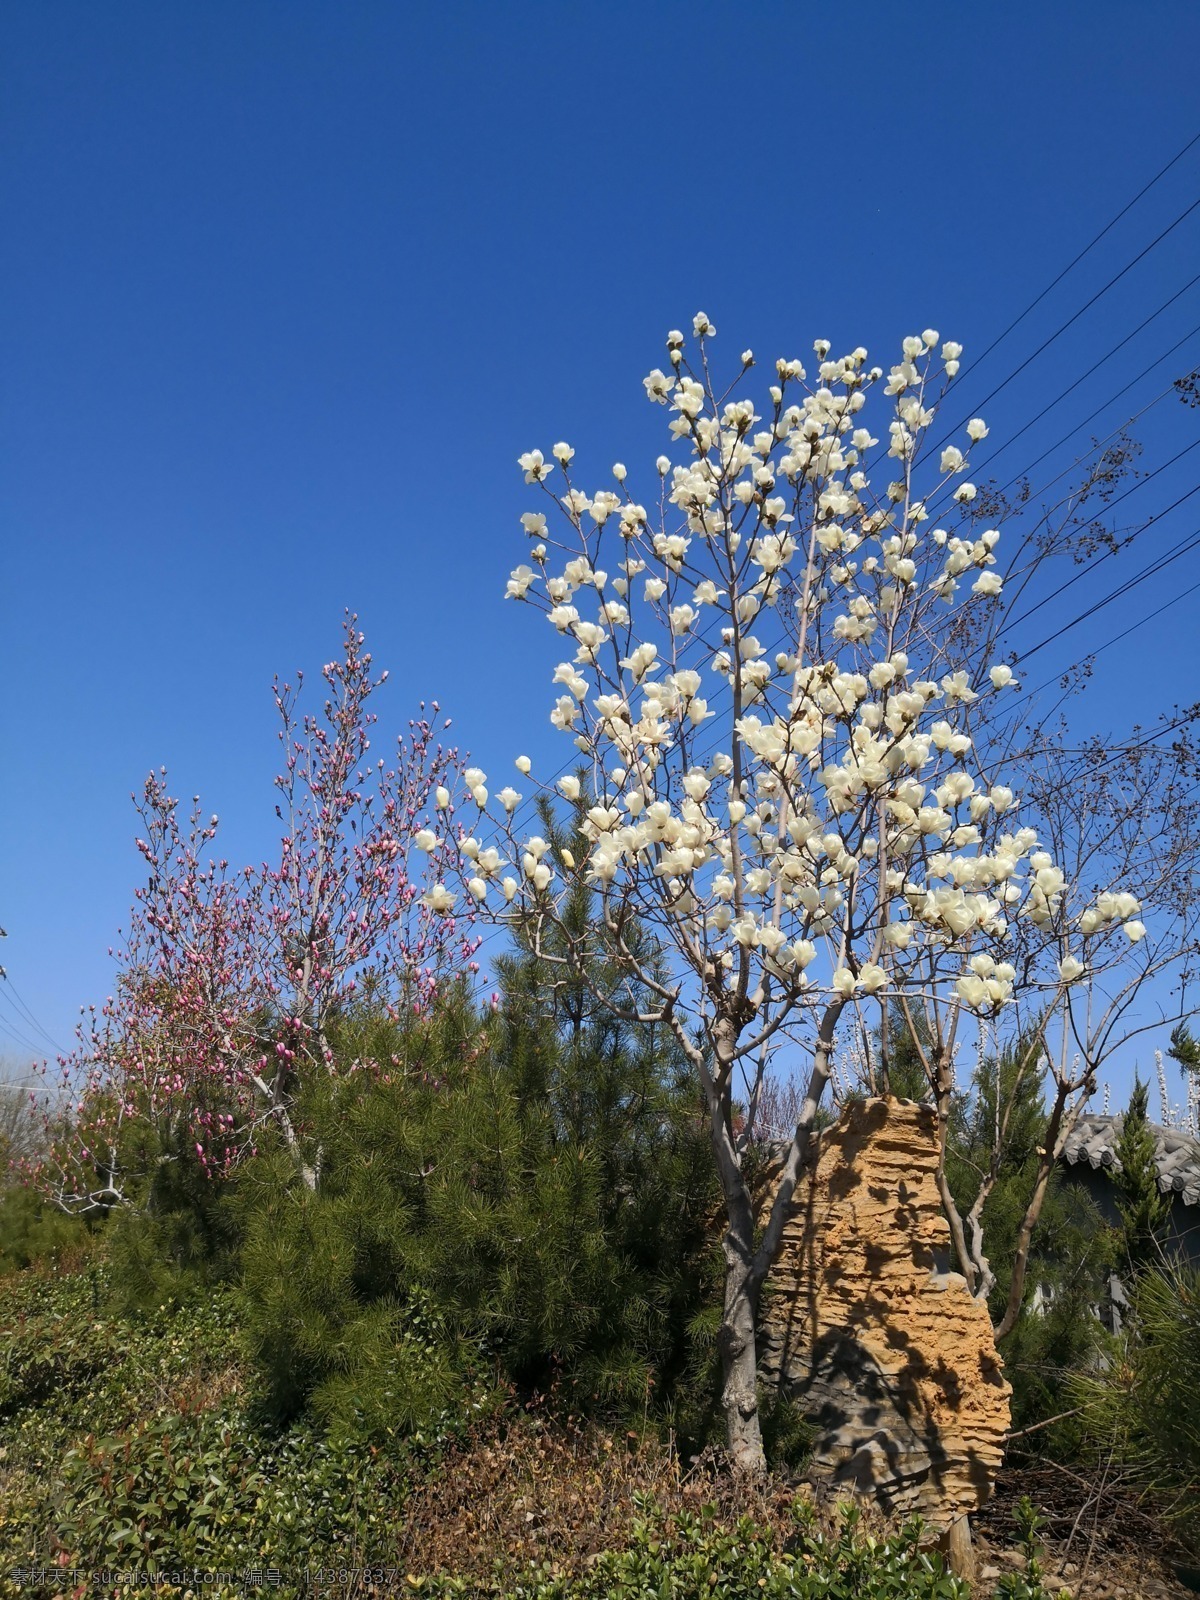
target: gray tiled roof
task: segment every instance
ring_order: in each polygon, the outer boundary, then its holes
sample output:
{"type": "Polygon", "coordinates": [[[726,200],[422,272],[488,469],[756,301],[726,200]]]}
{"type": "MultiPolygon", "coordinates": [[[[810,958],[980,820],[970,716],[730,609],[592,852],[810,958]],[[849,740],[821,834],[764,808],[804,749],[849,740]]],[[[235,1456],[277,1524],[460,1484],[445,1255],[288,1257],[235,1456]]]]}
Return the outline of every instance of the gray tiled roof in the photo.
{"type": "MultiPolygon", "coordinates": [[[[1162,1192],[1179,1194],[1186,1205],[1200,1205],[1200,1141],[1177,1129],[1149,1124],[1155,1139],[1159,1185],[1162,1192]]],[[[1122,1131],[1123,1115],[1086,1114],[1081,1116],[1065,1142],[1061,1155],[1070,1164],[1089,1163],[1094,1169],[1120,1170],[1115,1148],[1122,1131]]]]}

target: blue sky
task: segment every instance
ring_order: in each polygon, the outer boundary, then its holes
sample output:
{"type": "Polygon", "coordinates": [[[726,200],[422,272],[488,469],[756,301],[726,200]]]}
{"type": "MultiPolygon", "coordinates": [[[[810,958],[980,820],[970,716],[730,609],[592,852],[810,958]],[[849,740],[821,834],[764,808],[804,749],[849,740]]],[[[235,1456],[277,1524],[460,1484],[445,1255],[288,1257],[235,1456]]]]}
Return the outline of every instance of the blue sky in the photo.
{"type": "MultiPolygon", "coordinates": [[[[1174,2],[822,7],[767,3],[446,4],[40,3],[3,8],[0,198],[8,238],[0,262],[4,706],[0,730],[3,963],[48,1033],[66,1043],[79,1005],[108,992],[111,944],[139,877],[130,794],[152,764],[221,814],[230,857],[260,859],[272,842],[273,672],[317,668],[336,651],[343,607],[358,610],[377,660],[392,670],[383,721],[399,729],[420,697],[438,696],[479,765],[500,772],[518,749],[558,766],[563,750],[546,722],[550,642],[501,593],[522,551],[519,451],[566,437],[599,474],[616,458],[651,464],[663,415],[645,406],[639,379],[661,360],[664,332],[706,309],[727,353],[804,354],[818,335],[889,362],[902,335],[931,325],[964,344],[963,416],[1011,371],[1019,374],[985,410],[994,449],[1200,270],[1200,210],[1191,215],[1036,361],[1031,353],[1200,194],[1197,145],[974,373],[970,363],[1194,133],[1200,10],[1174,2]]],[[[1193,601],[1102,655],[1084,726],[1117,730],[1200,695],[1193,601]]],[[[997,461],[1007,478],[1200,323],[1200,286],[1189,291],[997,461]]],[[[1038,657],[1047,674],[1200,578],[1195,553],[1038,657]]],[[[1194,337],[1034,474],[1048,479],[1089,432],[1106,432],[1200,358],[1194,337]]],[[[1150,469],[1196,437],[1200,414],[1166,401],[1147,414],[1141,432],[1150,469]]],[[[1130,521],[1166,506],[1198,480],[1193,454],[1130,500],[1130,521]]],[[[1200,496],[1156,527],[1123,572],[1200,528],[1200,496]]],[[[1076,587],[1072,614],[1121,575],[1116,564],[1076,587]]]]}

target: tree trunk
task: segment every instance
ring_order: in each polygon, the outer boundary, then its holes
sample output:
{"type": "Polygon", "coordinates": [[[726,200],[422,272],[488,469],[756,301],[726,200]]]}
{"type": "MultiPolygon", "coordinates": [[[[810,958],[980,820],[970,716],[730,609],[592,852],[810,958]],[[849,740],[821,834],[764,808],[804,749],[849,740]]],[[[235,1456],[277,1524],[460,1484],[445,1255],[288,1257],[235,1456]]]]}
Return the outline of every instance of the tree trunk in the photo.
{"type": "Polygon", "coordinates": [[[718,1340],[722,1363],[722,1401],[729,1452],[735,1472],[752,1476],[765,1476],[766,1464],[759,1419],[756,1322],[760,1283],[755,1271],[754,1207],[732,1136],[730,1091],[738,1028],[732,1017],[724,1016],[714,1026],[715,1080],[704,1081],[710,1116],[710,1132],[725,1205],[726,1229],[722,1243],[725,1265],[723,1314],[718,1340]]]}
{"type": "Polygon", "coordinates": [[[972,1540],[969,1518],[964,1515],[957,1518],[949,1527],[944,1537],[944,1543],[949,1567],[954,1574],[972,1584],[977,1581],[977,1562],[972,1540]]]}
{"type": "Polygon", "coordinates": [[[763,1476],[766,1470],[758,1403],[756,1316],[758,1295],[753,1272],[753,1217],[749,1195],[726,1197],[730,1221],[722,1246],[726,1264],[723,1315],[719,1338],[723,1372],[722,1407],[725,1415],[728,1446],[735,1471],[750,1476],[763,1476]]]}

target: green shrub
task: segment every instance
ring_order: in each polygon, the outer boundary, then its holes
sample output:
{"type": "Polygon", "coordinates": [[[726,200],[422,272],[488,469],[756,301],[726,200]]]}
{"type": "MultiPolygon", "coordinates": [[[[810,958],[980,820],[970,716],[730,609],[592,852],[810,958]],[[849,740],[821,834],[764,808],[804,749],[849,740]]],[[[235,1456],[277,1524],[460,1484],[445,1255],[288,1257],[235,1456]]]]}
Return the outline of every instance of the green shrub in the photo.
{"type": "Polygon", "coordinates": [[[16,1182],[0,1189],[0,1278],[39,1263],[54,1263],[67,1253],[86,1246],[92,1232],[81,1218],[69,1216],[51,1204],[31,1186],[16,1182]]]}
{"type": "Polygon", "coordinates": [[[321,1154],[321,1183],[314,1192],[301,1185],[284,1151],[262,1156],[245,1177],[240,1202],[245,1220],[239,1300],[247,1345],[273,1415],[283,1421],[309,1406],[331,1420],[355,1416],[365,1429],[426,1428],[463,1392],[477,1405],[484,1371],[525,1392],[566,1386],[576,1407],[648,1407],[687,1370],[689,1327],[702,1304],[713,1265],[711,1160],[691,1089],[669,1047],[594,1020],[571,1036],[517,996],[496,1016],[480,1016],[464,1004],[448,1004],[425,1022],[385,1025],[371,1014],[341,1019],[337,1048],[361,1059],[366,1035],[379,1070],[311,1087],[301,1105],[309,1135],[321,1154]]]}
{"type": "Polygon", "coordinates": [[[169,1300],[181,1301],[218,1283],[231,1281],[237,1277],[241,1235],[235,1181],[210,1176],[203,1171],[185,1137],[179,1132],[172,1138],[156,1138],[154,1160],[147,1160],[150,1175],[135,1189],[133,1202],[115,1210],[109,1219],[106,1251],[113,1302],[121,1311],[149,1311],[169,1300]]]}
{"type": "MultiPolygon", "coordinates": [[[[6,1575],[18,1566],[62,1562],[83,1567],[275,1567],[290,1575],[285,1593],[300,1593],[297,1577],[306,1567],[383,1559],[403,1500],[407,1468],[400,1452],[383,1453],[310,1422],[281,1431],[255,1426],[244,1401],[231,1296],[223,1288],[131,1318],[106,1313],[111,1297],[107,1268],[72,1276],[24,1274],[5,1282],[0,1301],[0,1595],[23,1593],[6,1575]]],[[[206,1586],[205,1593],[240,1595],[241,1584],[206,1586]]]]}
{"type": "Polygon", "coordinates": [[[1129,1325],[1114,1344],[1104,1370],[1079,1375],[1072,1384],[1077,1399],[1083,1406],[1090,1432],[1119,1461],[1139,1467],[1164,1512],[1189,1547],[1200,1552],[1200,1270],[1172,1262],[1146,1271],[1136,1281],[1129,1325]]]}
{"type": "Polygon", "coordinates": [[[493,1595],[499,1600],[692,1600],[715,1596],[735,1600],[764,1596],[771,1600],[968,1600],[969,1586],[946,1571],[940,1557],[921,1550],[921,1526],[914,1522],[892,1537],[877,1537],[862,1531],[856,1511],[847,1510],[836,1533],[821,1532],[809,1506],[799,1501],[794,1510],[796,1533],[784,1546],[747,1517],[728,1526],[717,1519],[715,1507],[663,1519],[650,1508],[625,1548],[603,1553],[584,1577],[557,1577],[545,1566],[522,1575],[498,1574],[490,1588],[475,1581],[449,1578],[422,1581],[419,1593],[440,1597],[493,1595]]]}
{"type": "Polygon", "coordinates": [[[1028,1496],[1021,1496],[1016,1505],[1013,1514],[1017,1529],[1017,1544],[1024,1558],[1024,1571],[1006,1571],[1001,1577],[995,1591],[994,1600],[1055,1600],[1068,1593],[1058,1584],[1053,1591],[1045,1585],[1042,1564],[1044,1547],[1039,1536],[1047,1523],[1028,1496]]]}

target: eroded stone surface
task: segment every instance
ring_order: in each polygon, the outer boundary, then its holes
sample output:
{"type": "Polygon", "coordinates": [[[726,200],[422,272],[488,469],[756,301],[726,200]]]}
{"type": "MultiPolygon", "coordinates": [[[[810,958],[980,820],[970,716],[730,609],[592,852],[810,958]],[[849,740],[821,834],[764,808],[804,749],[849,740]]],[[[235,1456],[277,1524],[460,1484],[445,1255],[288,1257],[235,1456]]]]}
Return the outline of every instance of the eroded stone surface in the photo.
{"type": "Polygon", "coordinates": [[[937,1528],[983,1504],[1000,1461],[1010,1417],[1009,1396],[985,1307],[972,1299],[962,1276],[949,1270],[950,1236],[938,1196],[936,1120],[933,1108],[912,1102],[872,1099],[851,1104],[821,1137],[816,1168],[798,1189],[762,1306],[760,1368],[764,1383],[795,1398],[820,1428],[813,1459],[813,1474],[856,1488],[893,1512],[919,1513],[937,1528]]]}

